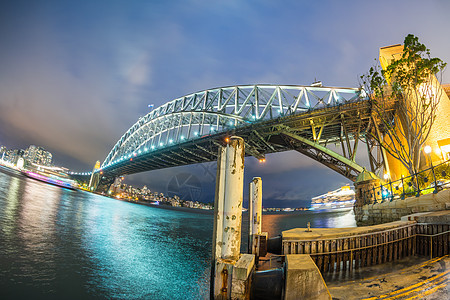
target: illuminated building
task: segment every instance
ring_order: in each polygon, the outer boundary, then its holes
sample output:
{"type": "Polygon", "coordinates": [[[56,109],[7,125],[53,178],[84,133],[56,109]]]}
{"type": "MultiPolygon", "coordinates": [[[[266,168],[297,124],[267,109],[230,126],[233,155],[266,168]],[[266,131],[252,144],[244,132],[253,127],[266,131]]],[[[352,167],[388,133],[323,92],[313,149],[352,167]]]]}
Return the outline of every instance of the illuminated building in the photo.
{"type": "MultiPolygon", "coordinates": [[[[421,169],[429,167],[431,158],[432,163],[437,164],[444,160],[450,159],[450,128],[449,124],[450,106],[449,93],[450,95],[450,85],[441,85],[435,76],[432,76],[431,83],[433,93],[440,96],[439,103],[436,109],[436,116],[429,135],[424,145],[431,146],[432,150],[429,157],[421,148],[420,155],[421,155],[420,164],[421,169]]],[[[401,57],[403,50],[403,45],[394,45],[380,48],[380,64],[383,69],[386,69],[389,64],[401,57]]],[[[386,153],[388,166],[388,170],[385,171],[390,173],[390,178],[393,180],[399,179],[403,175],[409,175],[407,170],[401,163],[401,162],[388,153],[386,153]]],[[[403,139],[402,144],[406,145],[406,141],[403,139]]],[[[389,82],[389,78],[385,79],[389,82]]],[[[400,128],[397,130],[404,130],[400,128]]]]}
{"type": "Polygon", "coordinates": [[[31,164],[32,163],[45,166],[51,166],[52,164],[52,154],[48,151],[41,147],[38,147],[34,145],[30,145],[27,150],[25,150],[24,158],[27,162],[31,164]]]}
{"type": "Polygon", "coordinates": [[[0,158],[4,156],[3,155],[7,150],[7,149],[5,146],[1,146],[0,149],[0,158]]]}

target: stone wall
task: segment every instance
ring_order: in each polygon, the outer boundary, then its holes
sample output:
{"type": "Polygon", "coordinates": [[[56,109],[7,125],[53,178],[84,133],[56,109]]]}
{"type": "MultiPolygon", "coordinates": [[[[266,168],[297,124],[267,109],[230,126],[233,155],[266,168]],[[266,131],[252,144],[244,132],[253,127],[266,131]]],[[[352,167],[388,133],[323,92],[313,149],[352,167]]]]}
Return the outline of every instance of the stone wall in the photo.
{"type": "Polygon", "coordinates": [[[417,197],[410,197],[403,200],[396,200],[389,202],[371,204],[367,204],[359,207],[355,206],[355,216],[358,226],[378,224],[400,220],[402,216],[423,212],[439,211],[442,210],[450,209],[450,190],[443,190],[436,194],[428,194],[417,197]]]}

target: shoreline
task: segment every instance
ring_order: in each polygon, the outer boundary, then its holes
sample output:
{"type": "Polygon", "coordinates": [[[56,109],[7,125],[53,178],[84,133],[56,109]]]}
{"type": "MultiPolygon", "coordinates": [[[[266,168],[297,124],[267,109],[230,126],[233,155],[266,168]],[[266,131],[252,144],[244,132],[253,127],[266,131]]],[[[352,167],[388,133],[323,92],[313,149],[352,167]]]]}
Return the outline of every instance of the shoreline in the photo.
{"type": "Polygon", "coordinates": [[[142,201],[131,201],[124,199],[120,199],[112,197],[109,197],[101,194],[97,194],[114,200],[116,200],[126,202],[134,204],[141,205],[163,209],[178,211],[188,212],[193,213],[208,214],[213,215],[214,211],[215,210],[208,210],[195,208],[183,207],[177,207],[161,204],[157,205],[142,201]]]}

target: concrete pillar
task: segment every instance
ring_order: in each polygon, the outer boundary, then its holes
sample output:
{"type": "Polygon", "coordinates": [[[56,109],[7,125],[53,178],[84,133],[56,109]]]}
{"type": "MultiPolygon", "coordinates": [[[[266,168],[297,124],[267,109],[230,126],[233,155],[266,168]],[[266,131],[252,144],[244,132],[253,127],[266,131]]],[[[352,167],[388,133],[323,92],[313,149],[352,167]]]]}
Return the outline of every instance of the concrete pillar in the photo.
{"type": "Polygon", "coordinates": [[[255,254],[257,256],[257,260],[260,255],[264,256],[266,247],[263,245],[264,250],[262,254],[260,250],[261,243],[265,243],[267,240],[267,233],[262,234],[262,181],[260,177],[255,177],[252,181],[249,186],[249,253],[255,254]]]}
{"type": "Polygon", "coordinates": [[[241,233],[242,208],[243,196],[243,182],[244,160],[245,153],[244,148],[244,140],[239,137],[231,137],[227,145],[219,149],[219,154],[216,181],[213,244],[211,279],[211,298],[218,299],[229,299],[231,296],[231,287],[233,268],[234,264],[239,260],[240,255],[241,233]]]}
{"type": "Polygon", "coordinates": [[[250,235],[257,234],[261,234],[261,229],[262,225],[261,221],[262,209],[262,181],[260,177],[254,177],[250,185],[250,189],[249,194],[250,198],[249,202],[250,224],[249,233],[250,235]]]}

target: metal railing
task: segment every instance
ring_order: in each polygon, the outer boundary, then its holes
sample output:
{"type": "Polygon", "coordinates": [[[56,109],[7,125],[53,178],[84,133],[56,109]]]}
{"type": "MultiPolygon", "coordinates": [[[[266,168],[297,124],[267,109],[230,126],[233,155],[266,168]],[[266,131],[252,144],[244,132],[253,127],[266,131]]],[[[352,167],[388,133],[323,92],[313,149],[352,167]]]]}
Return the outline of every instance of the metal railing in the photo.
{"type": "Polygon", "coordinates": [[[408,197],[414,196],[418,197],[423,194],[436,193],[441,190],[450,188],[450,159],[437,165],[431,164],[430,168],[422,170],[415,174],[393,181],[389,180],[378,186],[374,187],[370,190],[363,192],[362,198],[363,200],[363,204],[368,204],[388,202],[398,199],[403,200],[408,197]]]}

